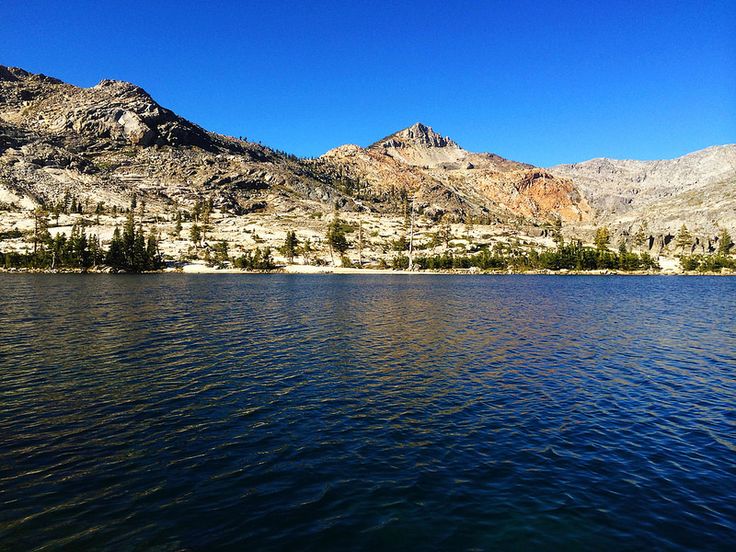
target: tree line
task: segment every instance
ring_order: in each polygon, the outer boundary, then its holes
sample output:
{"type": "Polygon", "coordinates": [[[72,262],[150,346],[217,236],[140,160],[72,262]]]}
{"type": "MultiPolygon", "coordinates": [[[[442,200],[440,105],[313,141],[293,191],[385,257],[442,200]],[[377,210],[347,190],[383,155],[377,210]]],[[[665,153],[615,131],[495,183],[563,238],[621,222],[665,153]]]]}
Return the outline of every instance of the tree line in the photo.
{"type": "Polygon", "coordinates": [[[159,249],[159,237],[153,229],[147,236],[140,225],[136,226],[132,209],[122,230],[116,226],[109,248],[102,247],[98,235],[87,235],[83,225],[77,224],[73,225],[69,238],[64,232],[52,237],[48,229],[48,221],[46,213],[39,210],[34,213],[33,250],[28,252],[7,252],[0,255],[6,269],[17,268],[54,270],[59,269],[73,269],[86,271],[93,267],[104,265],[118,271],[133,272],[141,272],[161,269],[164,265],[163,258],[159,249]]]}
{"type": "MultiPolygon", "coordinates": [[[[513,249],[505,252],[499,250],[495,251],[486,248],[475,254],[455,254],[450,252],[434,255],[421,255],[414,258],[414,264],[421,269],[460,269],[477,268],[483,270],[512,270],[521,272],[532,270],[575,270],[579,271],[598,270],[614,270],[629,271],[659,269],[658,262],[648,254],[631,252],[622,247],[617,253],[607,249],[584,246],[581,241],[574,241],[566,244],[560,242],[556,248],[542,251],[513,249]]],[[[400,254],[392,260],[392,268],[403,269],[408,267],[408,257],[400,254]]]]}

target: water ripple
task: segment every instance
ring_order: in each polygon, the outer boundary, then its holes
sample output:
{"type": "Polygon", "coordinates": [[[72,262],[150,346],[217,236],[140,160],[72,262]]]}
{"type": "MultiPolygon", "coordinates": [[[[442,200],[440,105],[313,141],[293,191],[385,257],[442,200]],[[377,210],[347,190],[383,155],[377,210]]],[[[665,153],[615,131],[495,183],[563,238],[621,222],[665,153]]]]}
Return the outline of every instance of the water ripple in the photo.
{"type": "Polygon", "coordinates": [[[733,327],[735,280],[724,278],[467,277],[223,276],[159,276],[143,277],[6,275],[1,278],[0,335],[0,549],[195,550],[217,548],[278,550],[607,548],[726,549],[736,541],[736,337],[733,327]]]}

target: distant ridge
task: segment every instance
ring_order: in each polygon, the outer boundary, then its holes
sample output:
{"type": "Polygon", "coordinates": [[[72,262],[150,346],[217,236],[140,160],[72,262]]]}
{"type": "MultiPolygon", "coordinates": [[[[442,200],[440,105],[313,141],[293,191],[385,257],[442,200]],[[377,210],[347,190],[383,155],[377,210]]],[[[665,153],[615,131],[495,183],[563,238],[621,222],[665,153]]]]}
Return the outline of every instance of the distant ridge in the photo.
{"type": "Polygon", "coordinates": [[[731,227],[736,226],[736,143],[707,148],[672,159],[647,161],[598,158],[579,163],[550,167],[550,172],[572,180],[596,210],[600,221],[615,224],[626,224],[644,221],[658,228],[678,228],[683,224],[708,230],[713,230],[723,225],[731,227]]]}

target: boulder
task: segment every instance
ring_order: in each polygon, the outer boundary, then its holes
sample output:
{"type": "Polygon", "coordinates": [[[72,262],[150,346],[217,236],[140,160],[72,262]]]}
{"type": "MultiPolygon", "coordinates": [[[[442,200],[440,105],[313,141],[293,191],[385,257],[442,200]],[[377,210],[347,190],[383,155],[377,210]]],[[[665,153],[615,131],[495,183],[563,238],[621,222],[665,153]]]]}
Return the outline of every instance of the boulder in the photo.
{"type": "Polygon", "coordinates": [[[123,132],[129,141],[134,145],[146,147],[152,144],[156,137],[156,132],[146,125],[138,115],[130,111],[125,111],[117,121],[122,127],[123,132]]]}

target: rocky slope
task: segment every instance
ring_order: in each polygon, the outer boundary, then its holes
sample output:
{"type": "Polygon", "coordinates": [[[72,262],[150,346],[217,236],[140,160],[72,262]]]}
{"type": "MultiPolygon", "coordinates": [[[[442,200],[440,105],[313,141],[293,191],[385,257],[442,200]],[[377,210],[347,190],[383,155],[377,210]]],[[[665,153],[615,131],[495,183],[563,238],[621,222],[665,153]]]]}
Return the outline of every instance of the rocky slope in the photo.
{"type": "Polygon", "coordinates": [[[157,104],[144,90],[129,83],[105,80],[87,90],[41,75],[35,75],[16,68],[0,67],[0,202],[24,205],[40,204],[49,207],[65,196],[73,195],[86,204],[103,201],[107,206],[126,207],[134,194],[146,199],[152,209],[163,210],[174,203],[187,204],[201,197],[210,197],[218,207],[239,214],[287,203],[291,200],[349,202],[330,185],[307,173],[298,162],[261,146],[208,132],[157,104]]]}
{"type": "Polygon", "coordinates": [[[35,204],[52,205],[71,194],[87,205],[100,202],[124,208],[133,194],[144,197],[152,209],[164,209],[173,204],[188,204],[203,196],[212,199],[216,207],[236,215],[257,211],[312,211],[317,208],[387,212],[401,212],[409,195],[415,196],[418,210],[436,216],[448,213],[457,221],[473,216],[500,221],[519,217],[543,222],[556,216],[578,220],[587,218],[589,209],[570,182],[538,169],[489,154],[471,154],[419,123],[365,149],[349,146],[334,150],[317,160],[301,160],[252,143],[211,133],[159,105],[142,89],[130,83],[106,80],[91,88],[79,88],[46,76],[32,74],[17,68],[0,66],[0,201],[26,206],[35,204]]]}
{"type": "Polygon", "coordinates": [[[683,223],[693,230],[709,233],[717,232],[717,227],[736,228],[736,144],[710,147],[672,160],[647,161],[619,160],[601,158],[575,164],[552,167],[548,171],[559,176],[571,179],[597,213],[595,222],[621,228],[631,227],[646,221],[650,229],[661,232],[675,232],[683,223]]]}
{"type": "Polygon", "coordinates": [[[591,214],[590,208],[574,187],[569,179],[556,177],[545,170],[505,159],[493,154],[467,152],[448,137],[443,137],[424,124],[417,123],[364,148],[353,145],[336,148],[323,155],[318,163],[322,168],[368,186],[374,193],[382,193],[399,188],[412,194],[424,212],[435,218],[447,211],[451,213],[462,212],[485,221],[500,222],[516,217],[545,221],[555,217],[577,222],[588,220],[591,214]]]}
{"type": "Polygon", "coordinates": [[[345,144],[315,159],[301,159],[260,145],[212,133],[164,108],[142,89],[130,83],[106,80],[91,88],[79,88],[54,78],[0,65],[0,234],[18,236],[10,246],[22,249],[33,225],[32,211],[39,206],[57,215],[52,233],[69,232],[73,223],[88,225],[95,214],[93,233],[107,240],[135,196],[146,208],[139,221],[150,228],[164,229],[165,247],[175,255],[191,254],[192,244],[186,244],[187,218],[183,233],[172,239],[175,214],[207,199],[214,205],[212,237],[225,240],[241,249],[263,243],[276,246],[289,228],[299,228],[304,236],[319,242],[334,210],[372,234],[374,255],[390,255],[390,242],[406,231],[405,216],[412,201],[418,215],[417,227],[429,242],[439,223],[453,223],[468,243],[483,236],[518,236],[546,240],[548,223],[562,219],[565,232],[585,237],[597,224],[611,225],[616,239],[629,235],[646,220],[652,233],[653,252],[659,252],[683,222],[704,237],[699,243],[708,244],[718,225],[736,229],[736,145],[714,147],[670,161],[619,161],[603,159],[545,169],[505,159],[493,153],[472,153],[420,122],[365,147],[345,144]],[[474,238],[472,225],[485,226],[474,238]]]}

